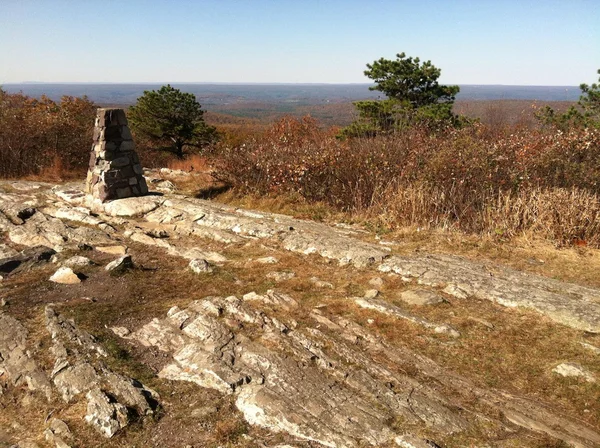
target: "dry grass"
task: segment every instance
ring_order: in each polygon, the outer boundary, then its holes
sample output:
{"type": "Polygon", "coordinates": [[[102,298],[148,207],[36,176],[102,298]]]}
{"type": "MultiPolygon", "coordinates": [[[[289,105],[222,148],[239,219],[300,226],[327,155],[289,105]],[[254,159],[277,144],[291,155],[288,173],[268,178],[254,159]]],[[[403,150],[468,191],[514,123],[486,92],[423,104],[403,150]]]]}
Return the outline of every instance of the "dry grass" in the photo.
{"type": "Polygon", "coordinates": [[[389,228],[406,227],[456,229],[501,240],[508,240],[523,235],[535,235],[540,239],[552,241],[561,246],[583,246],[600,247],[600,199],[597,194],[580,189],[554,188],[550,189],[532,188],[514,192],[500,191],[486,199],[469,196],[459,197],[460,193],[422,185],[397,186],[384,193],[365,213],[373,219],[382,221],[382,225],[389,228]],[[473,201],[481,201],[485,207],[471,207],[473,201]]]}
{"type": "Polygon", "coordinates": [[[209,172],[211,168],[206,158],[196,154],[191,155],[183,159],[178,159],[174,158],[168,161],[167,167],[171,169],[184,171],[191,172],[209,172]]]}

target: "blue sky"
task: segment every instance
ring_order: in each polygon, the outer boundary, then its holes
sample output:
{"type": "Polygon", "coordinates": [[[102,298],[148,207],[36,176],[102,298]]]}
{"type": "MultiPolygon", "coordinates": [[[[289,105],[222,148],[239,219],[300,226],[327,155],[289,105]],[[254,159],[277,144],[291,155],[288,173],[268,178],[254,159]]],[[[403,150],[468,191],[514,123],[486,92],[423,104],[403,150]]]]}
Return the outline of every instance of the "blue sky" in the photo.
{"type": "Polygon", "coordinates": [[[441,82],[457,84],[574,85],[597,81],[600,64],[600,0],[436,0],[345,0],[102,0],[0,0],[0,83],[29,81],[56,82],[310,82],[345,83],[370,81],[363,75],[365,64],[381,57],[393,59],[399,51],[431,62],[442,70],[441,82]]]}

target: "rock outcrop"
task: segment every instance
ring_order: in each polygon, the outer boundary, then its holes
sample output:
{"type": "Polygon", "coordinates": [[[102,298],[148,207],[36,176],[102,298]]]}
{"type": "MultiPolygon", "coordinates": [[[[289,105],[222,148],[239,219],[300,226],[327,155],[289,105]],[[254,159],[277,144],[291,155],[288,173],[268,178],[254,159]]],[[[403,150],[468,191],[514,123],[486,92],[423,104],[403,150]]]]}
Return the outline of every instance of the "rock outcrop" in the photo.
{"type": "MultiPolygon", "coordinates": [[[[143,446],[239,446],[247,443],[271,447],[458,446],[462,443],[477,446],[523,446],[558,439],[577,447],[600,446],[600,428],[586,412],[600,412],[593,398],[572,406],[571,394],[598,396],[597,346],[600,329],[600,290],[451,255],[403,254],[379,243],[367,232],[346,226],[330,226],[276,214],[250,211],[172,193],[117,199],[104,203],[86,196],[79,184],[59,186],[13,182],[0,184],[0,321],[0,445],[47,441],[55,446],[143,446]],[[536,333],[536,343],[556,332],[571,339],[562,352],[549,355],[531,369],[545,381],[543,387],[521,386],[533,375],[528,371],[513,382],[501,382],[478,371],[490,366],[477,358],[511,363],[507,371],[526,366],[531,360],[489,355],[486,343],[521,334],[522,327],[512,327],[511,319],[544,320],[544,333],[536,333]],[[5,415],[26,405],[31,419],[20,426],[5,415]],[[49,279],[58,268],[67,280],[86,279],[77,285],[52,284],[49,279]],[[549,382],[568,391],[558,398],[544,395],[549,382]],[[190,443],[174,438],[179,431],[200,440],[190,443]],[[221,439],[200,439],[208,434],[221,433],[221,439]],[[242,427],[247,434],[236,442],[242,427]],[[111,276],[135,267],[129,274],[111,276]],[[450,359],[458,352],[465,360],[450,359]]],[[[110,118],[111,125],[122,126],[121,117],[110,118]]]]}

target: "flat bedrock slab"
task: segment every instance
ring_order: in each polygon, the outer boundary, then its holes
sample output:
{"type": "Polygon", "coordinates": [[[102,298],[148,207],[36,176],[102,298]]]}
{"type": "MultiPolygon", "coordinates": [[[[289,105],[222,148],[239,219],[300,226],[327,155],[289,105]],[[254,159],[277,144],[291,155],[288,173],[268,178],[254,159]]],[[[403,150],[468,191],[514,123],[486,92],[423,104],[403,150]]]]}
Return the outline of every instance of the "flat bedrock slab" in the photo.
{"type": "MultiPolygon", "coordinates": [[[[341,264],[352,264],[359,268],[375,267],[382,272],[399,274],[406,282],[413,281],[421,285],[442,289],[445,293],[458,299],[466,299],[470,296],[495,302],[503,306],[527,308],[547,316],[558,323],[593,333],[600,333],[600,290],[567,283],[536,275],[521,272],[496,264],[471,261],[463,257],[447,255],[426,255],[404,256],[392,255],[380,245],[359,240],[357,231],[296,219],[282,215],[247,211],[208,201],[175,195],[164,198],[152,196],[115,201],[105,205],[109,208],[103,212],[117,216],[140,216],[153,223],[175,225],[179,231],[210,238],[214,235],[215,240],[237,242],[239,237],[268,239],[278,242],[283,249],[306,254],[317,254],[323,257],[336,260],[341,264]]],[[[188,258],[208,258],[201,255],[195,255],[188,258]]]]}
{"type": "Polygon", "coordinates": [[[392,256],[379,266],[379,271],[396,273],[408,282],[414,281],[422,285],[438,288],[444,288],[444,292],[459,299],[470,297],[492,301],[507,307],[517,307],[530,309],[540,313],[559,323],[577,329],[600,334],[600,290],[563,282],[540,276],[520,272],[507,267],[470,261],[462,257],[446,255],[425,255],[409,257],[392,256]]]}

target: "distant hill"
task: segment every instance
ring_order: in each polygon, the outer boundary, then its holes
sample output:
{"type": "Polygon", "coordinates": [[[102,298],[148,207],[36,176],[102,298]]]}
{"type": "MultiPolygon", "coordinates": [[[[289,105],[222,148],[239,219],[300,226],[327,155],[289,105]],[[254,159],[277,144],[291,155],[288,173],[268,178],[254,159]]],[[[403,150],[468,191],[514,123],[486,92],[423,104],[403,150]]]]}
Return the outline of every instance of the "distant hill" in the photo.
{"type": "MultiPolygon", "coordinates": [[[[174,83],[173,86],[195,95],[203,106],[221,106],[218,108],[255,103],[277,103],[283,106],[287,104],[291,107],[332,103],[345,103],[358,100],[383,98],[382,93],[368,90],[369,84],[188,84],[174,83]]],[[[160,88],[161,84],[106,84],[84,83],[75,84],[61,83],[23,83],[19,84],[4,84],[1,88],[10,93],[20,92],[33,97],[45,95],[57,101],[62,95],[77,96],[87,95],[94,102],[104,105],[132,105],[145,90],[154,90],[160,88]]],[[[578,86],[516,86],[494,85],[461,85],[461,91],[456,99],[463,100],[499,100],[576,101],[581,93],[578,86]]]]}

